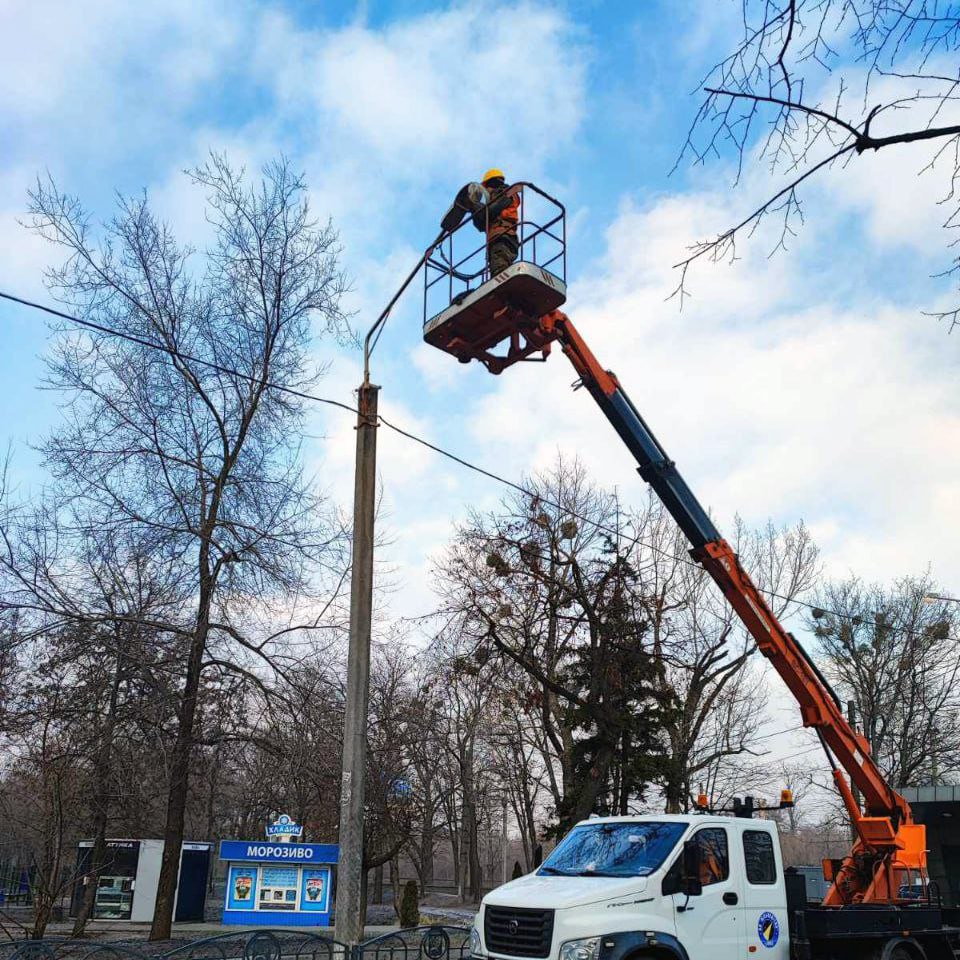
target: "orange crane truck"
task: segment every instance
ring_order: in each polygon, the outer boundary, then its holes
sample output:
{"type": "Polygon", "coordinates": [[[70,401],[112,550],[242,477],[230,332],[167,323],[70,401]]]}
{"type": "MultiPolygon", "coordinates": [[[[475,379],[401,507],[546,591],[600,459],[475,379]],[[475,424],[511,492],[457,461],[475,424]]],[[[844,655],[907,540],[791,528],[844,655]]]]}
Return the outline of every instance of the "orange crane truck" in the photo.
{"type": "Polygon", "coordinates": [[[596,358],[561,306],[566,300],[566,231],[564,206],[529,182],[512,186],[520,201],[520,259],[497,276],[489,278],[482,247],[462,255],[457,248],[461,225],[456,214],[444,217],[444,231],[424,256],[424,339],[465,364],[475,360],[497,375],[520,361],[545,361],[556,343],[573,365],[577,376],[634,457],[641,477],[652,487],[690,542],[692,556],[709,573],[799,704],[803,725],[815,729],[856,835],[848,856],[823,865],[830,888],[822,904],[808,904],[802,875],[785,872],[775,822],[750,817],[751,804],[738,804],[739,817],[710,814],[704,797],[693,814],[595,818],[576,825],[536,872],[496,889],[485,898],[471,935],[474,958],[542,958],[546,960],[738,960],[752,956],[785,960],[960,960],[960,917],[941,904],[938,893],[926,880],[926,828],[914,821],[909,804],[886,779],[871,756],[869,744],[848,722],[836,696],[798,640],[785,629],[620,383],[596,358]],[[441,309],[432,315],[429,302],[439,295],[441,309]]]}

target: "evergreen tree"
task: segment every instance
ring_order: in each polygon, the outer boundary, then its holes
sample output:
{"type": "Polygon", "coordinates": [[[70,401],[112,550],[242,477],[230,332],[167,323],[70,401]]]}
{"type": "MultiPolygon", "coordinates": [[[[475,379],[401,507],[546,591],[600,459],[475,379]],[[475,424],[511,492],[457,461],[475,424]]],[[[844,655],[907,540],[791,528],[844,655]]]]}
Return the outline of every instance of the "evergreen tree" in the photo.
{"type": "Polygon", "coordinates": [[[416,880],[408,880],[404,887],[400,910],[400,926],[405,929],[416,928],[419,924],[419,909],[418,888],[416,880]]]}

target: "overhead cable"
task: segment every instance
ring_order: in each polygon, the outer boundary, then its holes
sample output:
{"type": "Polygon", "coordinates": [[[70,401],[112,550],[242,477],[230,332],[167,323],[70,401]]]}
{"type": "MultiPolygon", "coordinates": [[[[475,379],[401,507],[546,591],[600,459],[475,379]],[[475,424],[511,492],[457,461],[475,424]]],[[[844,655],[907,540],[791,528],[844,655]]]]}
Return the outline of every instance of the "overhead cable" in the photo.
{"type": "MultiPolygon", "coordinates": [[[[83,318],[1,291],[0,298],[52,315],[96,332],[128,341],[221,373],[248,381],[293,397],[334,407],[356,414],[359,410],[343,402],[292,388],[246,373],[216,362],[188,354],[162,343],[83,318]]],[[[623,532],[594,519],[578,513],[568,506],[553,501],[532,489],[474,463],[407,430],[380,414],[379,422],[392,431],[463,467],[515,491],[535,499],[618,539],[623,538],[623,532]]],[[[854,621],[860,619],[855,615],[829,609],[823,606],[768,590],[759,590],[766,596],[827,614],[840,619],[854,621]]],[[[689,557],[677,555],[655,544],[640,540],[639,537],[631,539],[631,544],[638,544],[666,558],[700,571],[702,567],[689,557]]],[[[906,636],[919,636],[914,631],[900,631],[906,636]]],[[[949,641],[960,642],[960,637],[945,637],[949,641]]]]}

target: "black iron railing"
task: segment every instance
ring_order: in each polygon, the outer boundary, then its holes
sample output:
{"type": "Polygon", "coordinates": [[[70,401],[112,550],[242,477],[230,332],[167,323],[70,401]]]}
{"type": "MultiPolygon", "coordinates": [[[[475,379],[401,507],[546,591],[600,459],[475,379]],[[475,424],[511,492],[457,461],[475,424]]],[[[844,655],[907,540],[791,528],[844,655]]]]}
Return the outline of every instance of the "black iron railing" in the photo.
{"type": "Polygon", "coordinates": [[[342,943],[322,934],[280,928],[253,931],[231,932],[187,943],[155,956],[155,960],[333,960],[345,957],[348,949],[342,943]]]}
{"type": "Polygon", "coordinates": [[[355,947],[354,960],[467,960],[470,956],[470,929],[438,925],[392,932],[355,947]]]}
{"type": "Polygon", "coordinates": [[[21,940],[0,942],[0,960],[468,960],[470,929],[439,924],[392,932],[352,947],[324,935],[281,928],[231,932],[188,942],[172,948],[148,942],[120,941],[115,942],[53,937],[40,940],[21,940]]]}

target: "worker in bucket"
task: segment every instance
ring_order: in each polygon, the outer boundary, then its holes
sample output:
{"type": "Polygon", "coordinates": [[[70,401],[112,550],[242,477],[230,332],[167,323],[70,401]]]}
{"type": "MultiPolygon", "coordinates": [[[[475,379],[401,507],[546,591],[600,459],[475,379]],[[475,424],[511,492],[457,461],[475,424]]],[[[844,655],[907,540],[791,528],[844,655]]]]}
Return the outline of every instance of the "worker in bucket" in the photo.
{"type": "Polygon", "coordinates": [[[487,233],[487,255],[491,279],[496,276],[512,264],[517,258],[519,250],[518,228],[520,205],[519,193],[510,194],[503,172],[496,167],[487,171],[482,180],[482,184],[487,194],[486,204],[475,210],[472,217],[475,228],[487,233]]]}

